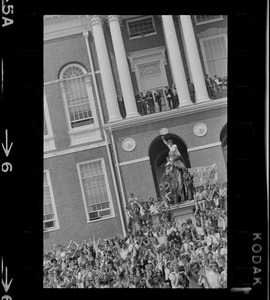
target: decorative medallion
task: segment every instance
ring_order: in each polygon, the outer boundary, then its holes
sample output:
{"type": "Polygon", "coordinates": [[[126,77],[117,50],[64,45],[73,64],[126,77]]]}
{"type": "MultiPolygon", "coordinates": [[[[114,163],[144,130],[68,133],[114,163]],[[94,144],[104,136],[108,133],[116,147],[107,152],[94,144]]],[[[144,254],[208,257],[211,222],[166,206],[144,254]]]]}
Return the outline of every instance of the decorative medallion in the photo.
{"type": "Polygon", "coordinates": [[[130,138],[126,138],[122,143],[122,148],[126,151],[133,151],[135,149],[136,145],[136,143],[134,139],[130,138]]]}
{"type": "Polygon", "coordinates": [[[161,128],[159,131],[160,135],[164,135],[168,134],[168,128],[161,128]]]}
{"type": "Polygon", "coordinates": [[[206,135],[207,131],[207,126],[203,123],[199,123],[195,125],[193,129],[194,133],[197,136],[201,136],[199,137],[206,135]]]}

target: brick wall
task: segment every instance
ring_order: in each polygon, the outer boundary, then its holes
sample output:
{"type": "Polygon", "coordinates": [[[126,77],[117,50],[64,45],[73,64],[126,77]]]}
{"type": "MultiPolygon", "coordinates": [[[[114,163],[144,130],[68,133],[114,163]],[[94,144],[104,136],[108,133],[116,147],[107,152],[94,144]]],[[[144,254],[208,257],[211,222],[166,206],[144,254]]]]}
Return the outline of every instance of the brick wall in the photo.
{"type": "MultiPolygon", "coordinates": [[[[222,108],[187,116],[180,117],[161,122],[132,127],[115,131],[114,134],[116,144],[119,163],[147,157],[149,154],[149,146],[154,139],[159,136],[159,130],[163,127],[167,127],[170,133],[177,135],[186,143],[187,148],[191,148],[214,143],[220,142],[220,133],[224,125],[227,121],[226,110],[222,108]],[[205,123],[208,128],[207,134],[202,137],[196,136],[193,131],[194,125],[200,122],[205,123]],[[122,141],[128,137],[133,138],[136,143],[136,147],[133,151],[129,152],[122,149],[122,141]]],[[[126,198],[133,192],[140,199],[148,200],[150,196],[156,197],[155,185],[149,159],[148,161],[138,162],[121,166],[120,169],[125,191],[126,198]]],[[[221,146],[208,148],[189,152],[189,160],[192,167],[209,165],[215,163],[217,164],[219,179],[221,183],[227,180],[227,170],[221,146]]]]}
{"type": "Polygon", "coordinates": [[[91,71],[84,39],[83,35],[74,35],[68,37],[56,39],[57,40],[46,41],[44,48],[44,81],[50,81],[58,79],[59,73],[64,66],[69,63],[76,62],[82,64],[89,73],[91,71]]]}
{"type": "Polygon", "coordinates": [[[45,86],[45,91],[49,112],[52,128],[52,130],[54,137],[56,148],[58,150],[63,150],[69,148],[70,142],[68,132],[68,124],[66,118],[64,104],[61,95],[60,87],[58,83],[54,83],[47,86],[45,86]]]}
{"type": "Polygon", "coordinates": [[[114,137],[116,144],[119,162],[127,161],[141,158],[149,155],[149,147],[151,143],[159,135],[159,130],[164,127],[168,128],[170,133],[178,135],[185,143],[188,148],[196,147],[211,143],[220,142],[220,132],[227,121],[226,108],[224,108],[207,111],[186,116],[181,116],[170,119],[148,124],[140,125],[129,128],[114,131],[114,137]],[[196,124],[201,122],[205,123],[208,128],[207,134],[203,137],[199,137],[194,134],[193,129],[196,124]],[[122,149],[122,142],[128,137],[133,138],[136,143],[136,147],[133,151],[129,152],[122,149]]]}
{"type": "Polygon", "coordinates": [[[152,197],[156,198],[156,195],[154,182],[150,164],[150,161],[139,162],[134,164],[126,165],[120,167],[125,192],[126,202],[129,197],[130,193],[134,193],[138,200],[145,201],[152,197]]]}
{"type": "Polygon", "coordinates": [[[191,163],[191,167],[207,166],[216,163],[217,165],[218,179],[219,183],[223,183],[223,182],[227,181],[227,169],[221,145],[209,148],[193,151],[189,152],[190,161],[191,163]]]}
{"type": "Polygon", "coordinates": [[[165,43],[163,35],[162,23],[154,16],[153,15],[157,34],[152,35],[142,38],[131,39],[130,41],[127,28],[126,19],[123,23],[122,34],[126,51],[127,53],[130,52],[142,50],[149,48],[157,47],[165,45],[165,43]]]}
{"type": "Polygon", "coordinates": [[[116,195],[109,163],[105,146],[99,148],[60,156],[47,159],[45,159],[44,166],[44,170],[49,170],[60,228],[60,230],[49,232],[44,234],[44,249],[52,247],[53,243],[59,243],[68,244],[71,239],[78,241],[84,240],[94,236],[103,238],[112,236],[118,234],[122,234],[119,212],[116,200],[116,195]],[[80,183],[76,163],[92,160],[98,158],[104,158],[106,167],[107,175],[114,207],[115,214],[115,218],[103,220],[88,224],[87,222],[86,215],[80,183]]]}

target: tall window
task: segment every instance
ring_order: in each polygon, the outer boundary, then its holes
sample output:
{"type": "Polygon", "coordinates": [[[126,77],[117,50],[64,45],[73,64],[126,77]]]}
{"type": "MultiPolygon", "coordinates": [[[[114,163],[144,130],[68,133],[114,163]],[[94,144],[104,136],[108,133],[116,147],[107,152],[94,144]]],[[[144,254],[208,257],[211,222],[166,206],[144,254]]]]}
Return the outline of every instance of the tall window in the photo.
{"type": "Polygon", "coordinates": [[[98,160],[89,162],[78,164],[78,169],[84,198],[88,221],[96,220],[112,216],[114,216],[114,214],[109,187],[109,185],[105,169],[105,165],[103,160],[98,160]]]}
{"type": "Polygon", "coordinates": [[[54,150],[56,149],[54,139],[52,128],[49,111],[45,91],[44,92],[44,107],[43,116],[44,120],[43,124],[44,138],[44,149],[45,153],[47,151],[54,150]]]}
{"type": "Polygon", "coordinates": [[[66,68],[62,75],[63,82],[63,86],[70,124],[72,128],[93,124],[94,120],[88,95],[86,87],[85,74],[81,66],[73,64],[66,68]]]}
{"type": "Polygon", "coordinates": [[[208,75],[212,76],[216,74],[220,77],[228,76],[227,75],[227,35],[225,34],[220,34],[222,35],[218,35],[200,39],[200,44],[202,51],[206,72],[208,75]]]}
{"type": "Polygon", "coordinates": [[[200,25],[212,22],[214,22],[218,21],[223,20],[223,19],[222,15],[195,15],[195,21],[196,25],[200,25]]]}
{"type": "Polygon", "coordinates": [[[43,115],[44,119],[44,129],[43,127],[44,131],[44,136],[47,136],[48,134],[48,130],[46,122],[46,118],[45,115],[43,115]]]}
{"type": "Polygon", "coordinates": [[[130,39],[131,38],[141,37],[146,35],[155,34],[156,32],[154,21],[153,17],[151,16],[147,16],[149,17],[145,17],[133,20],[128,20],[127,23],[129,35],[130,39]]]}
{"type": "Polygon", "coordinates": [[[59,229],[58,219],[57,215],[56,210],[53,193],[49,174],[48,170],[44,170],[43,190],[43,227],[44,231],[48,231],[52,230],[59,229]]]}

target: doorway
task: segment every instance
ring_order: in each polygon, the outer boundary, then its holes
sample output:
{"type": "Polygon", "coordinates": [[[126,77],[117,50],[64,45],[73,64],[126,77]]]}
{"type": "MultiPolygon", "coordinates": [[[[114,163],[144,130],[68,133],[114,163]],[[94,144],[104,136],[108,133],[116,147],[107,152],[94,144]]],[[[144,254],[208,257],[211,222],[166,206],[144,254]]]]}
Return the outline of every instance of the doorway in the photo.
{"type": "MultiPolygon", "coordinates": [[[[168,155],[169,150],[167,146],[162,142],[161,136],[157,136],[151,143],[149,147],[149,151],[150,163],[152,171],[154,181],[157,195],[157,197],[160,197],[160,193],[159,186],[161,177],[165,171],[165,165],[167,161],[166,159],[168,155]]],[[[176,144],[181,154],[184,163],[187,168],[190,168],[190,162],[187,150],[187,147],[183,140],[178,136],[174,134],[166,134],[165,136],[165,140],[172,139],[174,144],[176,144]]]]}

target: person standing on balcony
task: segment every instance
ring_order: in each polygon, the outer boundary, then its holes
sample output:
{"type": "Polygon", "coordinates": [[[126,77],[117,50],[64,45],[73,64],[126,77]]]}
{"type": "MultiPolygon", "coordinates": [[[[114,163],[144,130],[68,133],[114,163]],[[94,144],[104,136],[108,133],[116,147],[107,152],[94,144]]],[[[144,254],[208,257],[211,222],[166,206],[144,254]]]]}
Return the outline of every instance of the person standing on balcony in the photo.
{"type": "Polygon", "coordinates": [[[147,91],[146,96],[147,104],[148,102],[149,112],[150,114],[155,113],[155,108],[153,96],[151,92],[149,91],[147,91]]]}
{"type": "Polygon", "coordinates": [[[179,100],[178,96],[177,89],[174,83],[173,83],[171,88],[172,92],[173,106],[173,108],[178,108],[179,104],[179,100]]]}
{"type": "Polygon", "coordinates": [[[208,95],[210,99],[215,99],[214,88],[214,83],[212,78],[207,74],[205,74],[205,81],[207,89],[208,95]]]}
{"type": "Polygon", "coordinates": [[[117,98],[119,107],[120,113],[123,119],[124,118],[125,120],[126,116],[126,111],[124,102],[123,97],[121,97],[118,93],[117,98]]]}
{"type": "Polygon", "coordinates": [[[215,74],[214,77],[214,85],[215,91],[220,92],[218,93],[222,94],[222,84],[223,86],[221,78],[219,77],[215,74]]]}
{"type": "Polygon", "coordinates": [[[189,80],[191,79],[187,79],[188,88],[190,96],[192,102],[195,103],[196,99],[195,101],[196,98],[195,93],[195,89],[194,84],[189,80]]]}
{"type": "Polygon", "coordinates": [[[142,115],[142,104],[141,104],[139,92],[137,90],[134,92],[136,104],[138,112],[138,113],[142,115]]]}
{"type": "Polygon", "coordinates": [[[154,94],[155,100],[155,102],[158,104],[159,110],[160,113],[162,110],[162,100],[160,91],[157,89],[156,90],[154,94]]]}
{"type": "Polygon", "coordinates": [[[142,115],[146,115],[147,113],[147,108],[145,98],[142,91],[141,93],[140,91],[139,97],[140,95],[141,110],[142,115]]]}
{"type": "Polygon", "coordinates": [[[167,86],[165,86],[165,95],[170,109],[173,109],[173,104],[172,93],[171,89],[167,86]]]}

